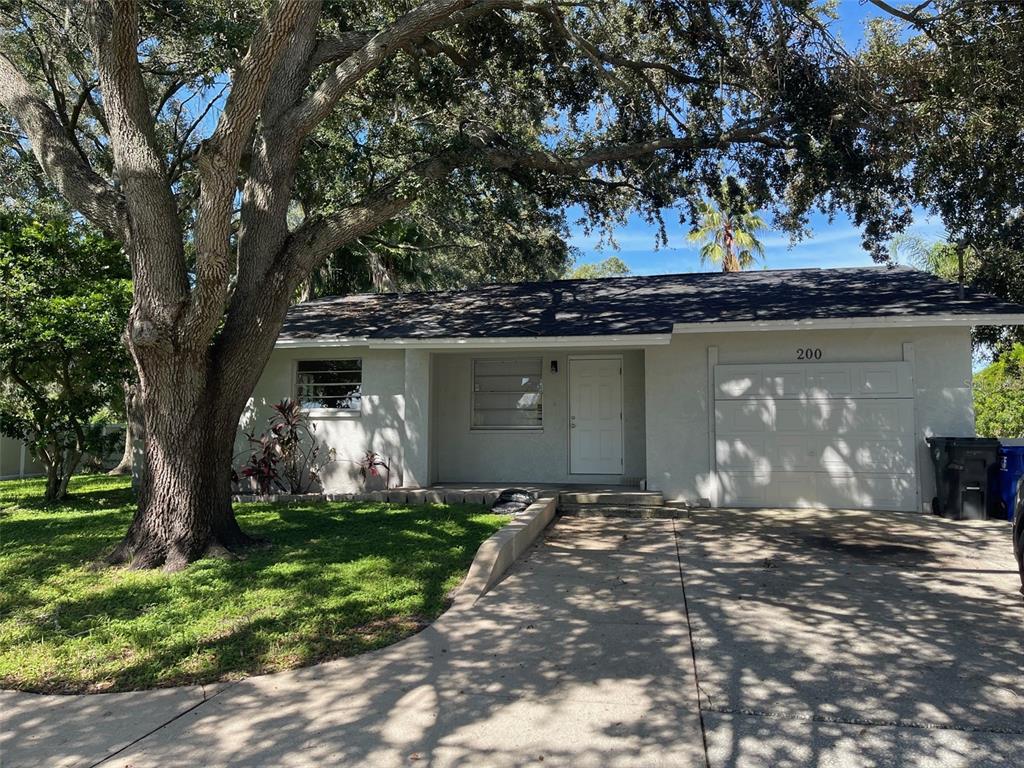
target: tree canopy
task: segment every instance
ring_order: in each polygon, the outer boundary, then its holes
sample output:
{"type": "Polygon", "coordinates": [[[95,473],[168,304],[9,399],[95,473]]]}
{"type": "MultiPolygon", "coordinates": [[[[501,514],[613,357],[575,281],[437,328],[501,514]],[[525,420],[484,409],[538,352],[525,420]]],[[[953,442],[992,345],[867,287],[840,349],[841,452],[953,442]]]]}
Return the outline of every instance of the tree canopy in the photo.
{"type": "Polygon", "coordinates": [[[616,256],[610,256],[599,262],[583,263],[576,264],[564,273],[564,277],[568,279],[590,279],[625,276],[630,274],[631,270],[623,260],[616,256]]]}
{"type": "Polygon", "coordinates": [[[702,263],[720,264],[723,272],[736,272],[751,268],[760,260],[764,260],[764,248],[757,235],[766,228],[765,222],[746,202],[744,190],[731,179],[727,179],[714,198],[698,203],[699,217],[687,239],[701,244],[700,255],[702,263]]]}
{"type": "MultiPolygon", "coordinates": [[[[951,245],[972,251],[976,262],[970,283],[1009,300],[1024,302],[1024,131],[1024,88],[1024,7],[1021,3],[977,0],[931,0],[906,8],[871,0],[890,14],[886,20],[875,22],[859,64],[877,91],[892,95],[886,120],[873,121],[872,147],[891,159],[894,185],[942,220],[951,245]]],[[[979,328],[977,339],[999,351],[1023,337],[1021,328],[979,328]]]]}
{"type": "Polygon", "coordinates": [[[99,425],[90,423],[100,412],[120,400],[122,384],[131,366],[121,339],[131,300],[128,266],[120,246],[82,226],[60,219],[41,221],[21,214],[0,213],[0,358],[3,362],[3,382],[0,386],[0,432],[26,442],[32,453],[48,468],[47,499],[61,498],[66,492],[68,479],[85,453],[105,448],[99,425]]]}
{"type": "Polygon", "coordinates": [[[1024,438],[1024,344],[1017,343],[1009,351],[977,373],[974,378],[974,389],[976,428],[979,435],[1004,438],[1024,438]]]}

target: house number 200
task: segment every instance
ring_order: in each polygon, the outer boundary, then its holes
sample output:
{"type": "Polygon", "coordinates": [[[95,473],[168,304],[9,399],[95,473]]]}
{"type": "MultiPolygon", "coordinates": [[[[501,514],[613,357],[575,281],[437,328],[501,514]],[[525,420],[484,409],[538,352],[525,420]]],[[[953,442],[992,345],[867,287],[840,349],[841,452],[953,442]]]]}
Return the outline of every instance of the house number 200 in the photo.
{"type": "Polygon", "coordinates": [[[822,350],[819,348],[797,348],[797,360],[820,360],[822,357],[822,350]]]}

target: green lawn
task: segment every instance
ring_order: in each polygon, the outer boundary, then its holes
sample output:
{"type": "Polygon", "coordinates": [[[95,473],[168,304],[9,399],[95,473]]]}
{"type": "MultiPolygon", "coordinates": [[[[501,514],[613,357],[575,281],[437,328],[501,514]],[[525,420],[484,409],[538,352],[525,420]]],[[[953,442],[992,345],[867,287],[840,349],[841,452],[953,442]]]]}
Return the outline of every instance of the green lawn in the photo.
{"type": "Polygon", "coordinates": [[[88,568],[123,534],[132,514],[132,500],[126,479],[86,476],[71,481],[73,499],[52,508],[41,505],[42,481],[2,481],[0,489],[0,687],[45,692],[73,692],[123,690],[230,679],[309,664],[327,658],[352,655],[389,644],[420,629],[444,610],[448,593],[460,583],[480,543],[508,520],[477,506],[404,506],[367,503],[330,503],[295,506],[250,504],[235,507],[243,529],[269,538],[274,546],[237,561],[203,560],[176,574],[88,568]]]}

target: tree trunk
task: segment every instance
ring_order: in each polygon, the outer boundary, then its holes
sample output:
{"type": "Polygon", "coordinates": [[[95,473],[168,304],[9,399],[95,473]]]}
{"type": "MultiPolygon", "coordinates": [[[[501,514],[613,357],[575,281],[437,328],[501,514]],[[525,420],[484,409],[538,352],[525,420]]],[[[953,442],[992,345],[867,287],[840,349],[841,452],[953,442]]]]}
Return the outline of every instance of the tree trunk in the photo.
{"type": "Polygon", "coordinates": [[[242,532],[236,521],[231,504],[231,463],[238,422],[245,398],[225,396],[221,388],[216,364],[205,359],[186,361],[151,353],[148,359],[144,357],[137,398],[145,426],[145,445],[137,511],[126,535],[108,558],[109,562],[141,569],[163,566],[166,570],[177,570],[206,555],[234,553],[258,542],[242,532]]]}
{"type": "Polygon", "coordinates": [[[46,485],[43,499],[47,502],[59,501],[66,498],[69,481],[78,465],[82,454],[74,448],[62,448],[55,443],[42,459],[46,467],[46,485]]]}
{"type": "Polygon", "coordinates": [[[56,458],[52,461],[46,461],[46,484],[44,494],[44,501],[49,502],[57,500],[61,482],[60,473],[60,459],[56,458]]]}
{"type": "Polygon", "coordinates": [[[724,234],[723,238],[724,250],[724,254],[722,264],[723,272],[730,273],[741,272],[741,266],[734,250],[734,237],[731,224],[727,219],[724,225],[724,234]]]}
{"type": "Polygon", "coordinates": [[[123,385],[125,404],[125,434],[123,454],[118,464],[106,474],[111,475],[124,475],[131,474],[133,469],[134,449],[135,443],[142,433],[141,427],[142,415],[137,400],[137,383],[125,381],[123,385]]]}
{"type": "Polygon", "coordinates": [[[236,521],[231,502],[230,473],[235,427],[228,428],[212,409],[203,407],[192,418],[170,419],[147,419],[144,478],[140,488],[137,510],[128,532],[108,559],[112,564],[125,564],[141,569],[163,566],[167,570],[178,570],[195,560],[208,555],[226,555],[256,544],[257,540],[243,533],[236,521]]]}

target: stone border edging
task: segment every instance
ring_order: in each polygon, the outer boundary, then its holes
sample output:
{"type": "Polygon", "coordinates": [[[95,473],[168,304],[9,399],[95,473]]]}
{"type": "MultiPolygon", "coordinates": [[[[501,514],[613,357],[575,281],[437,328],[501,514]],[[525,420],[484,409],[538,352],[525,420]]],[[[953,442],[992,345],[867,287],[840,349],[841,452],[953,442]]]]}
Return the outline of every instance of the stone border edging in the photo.
{"type": "Polygon", "coordinates": [[[496,585],[516,560],[534,543],[555,517],[558,504],[558,492],[544,493],[534,502],[480,545],[466,577],[452,596],[452,604],[448,612],[469,607],[496,585]]]}
{"type": "Polygon", "coordinates": [[[350,501],[407,504],[481,504],[489,506],[494,503],[500,493],[500,489],[490,489],[482,491],[458,491],[427,488],[428,489],[396,489],[348,493],[271,494],[267,495],[255,494],[232,494],[232,503],[281,503],[342,502],[350,501]]]}

